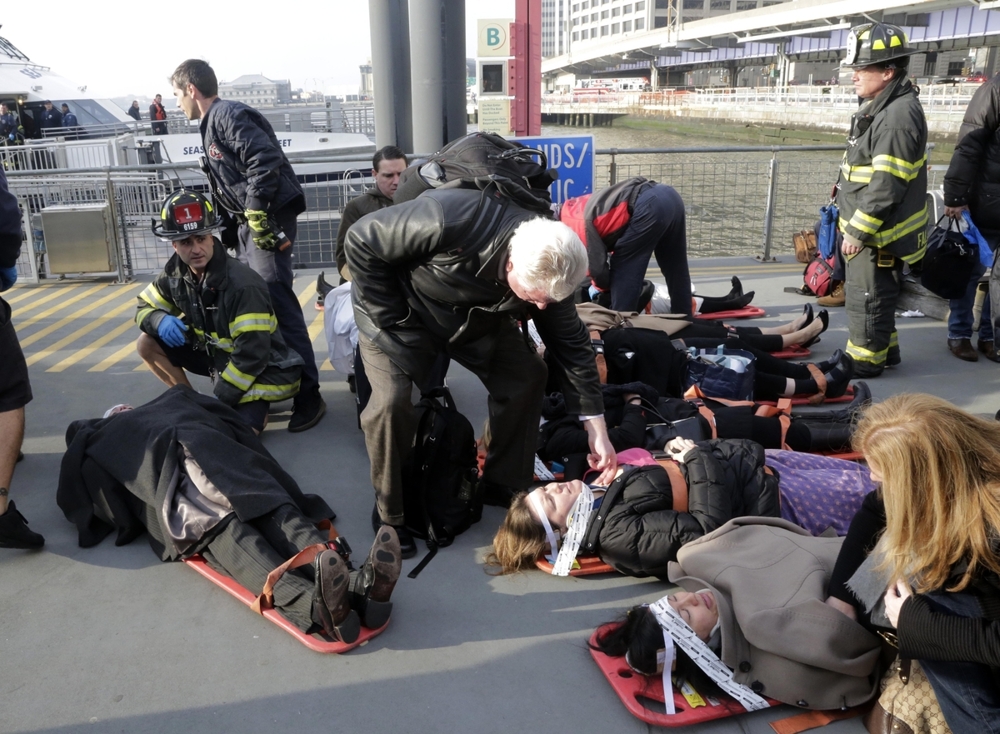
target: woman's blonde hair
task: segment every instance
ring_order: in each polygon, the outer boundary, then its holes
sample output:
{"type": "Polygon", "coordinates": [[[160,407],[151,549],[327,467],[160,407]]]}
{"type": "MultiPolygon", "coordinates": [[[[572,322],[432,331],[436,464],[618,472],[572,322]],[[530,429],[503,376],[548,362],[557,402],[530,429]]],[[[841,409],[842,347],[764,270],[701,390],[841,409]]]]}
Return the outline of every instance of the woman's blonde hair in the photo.
{"type": "Polygon", "coordinates": [[[484,561],[487,566],[498,568],[497,575],[511,574],[534,566],[536,560],[547,544],[544,528],[529,509],[528,492],[519,492],[513,499],[503,522],[495,535],[492,549],[487,555],[484,561]]]}
{"type": "Polygon", "coordinates": [[[852,439],[853,445],[882,475],[882,490],[888,523],[878,547],[883,557],[879,566],[893,578],[907,579],[918,594],[942,588],[951,574],[953,566],[964,559],[968,564],[966,572],[948,591],[960,591],[984,568],[1000,574],[1000,557],[992,544],[998,541],[1000,530],[1000,423],[976,417],[939,398],[925,394],[900,394],[865,409],[852,439]]]}

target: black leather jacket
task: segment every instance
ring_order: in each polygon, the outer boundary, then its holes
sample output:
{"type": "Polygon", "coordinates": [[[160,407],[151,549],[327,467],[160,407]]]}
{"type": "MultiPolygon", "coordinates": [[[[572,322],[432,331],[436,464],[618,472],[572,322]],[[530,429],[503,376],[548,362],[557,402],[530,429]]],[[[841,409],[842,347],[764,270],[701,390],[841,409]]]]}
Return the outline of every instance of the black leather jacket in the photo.
{"type": "Polygon", "coordinates": [[[366,215],[351,227],[345,243],[346,258],[353,280],[352,296],[358,329],[419,385],[440,351],[459,351],[467,361],[488,361],[500,329],[517,329],[516,319],[532,318],[546,346],[566,378],[567,411],[573,414],[602,415],[603,403],[590,338],[575,309],[572,297],[539,310],[518,299],[505,282],[509,240],[518,224],[539,216],[516,205],[494,190],[437,189],[413,200],[366,215]]]}
{"type": "Polygon", "coordinates": [[[244,209],[261,210],[274,213],[289,206],[294,216],[306,210],[305,199],[302,190],[269,122],[256,110],[242,103],[217,98],[201,121],[200,128],[204,149],[210,172],[221,195],[218,203],[242,220],[244,209]]]}

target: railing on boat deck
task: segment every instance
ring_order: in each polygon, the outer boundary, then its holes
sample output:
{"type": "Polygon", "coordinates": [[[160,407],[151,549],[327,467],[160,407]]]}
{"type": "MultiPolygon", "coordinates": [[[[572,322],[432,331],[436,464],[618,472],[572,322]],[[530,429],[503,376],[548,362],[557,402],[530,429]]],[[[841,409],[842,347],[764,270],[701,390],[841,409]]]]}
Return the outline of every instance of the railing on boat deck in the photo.
{"type": "MultiPolygon", "coordinates": [[[[813,226],[821,206],[827,204],[843,152],[842,146],[829,146],[723,147],[642,149],[598,149],[594,184],[596,190],[633,176],[643,176],[675,187],[685,201],[688,250],[691,257],[734,255],[771,259],[774,253],[791,253],[793,233],[813,226]]],[[[110,201],[116,230],[119,278],[126,279],[138,274],[160,271],[173,248],[153,237],[150,221],[159,216],[159,205],[169,192],[183,186],[209,193],[204,175],[191,164],[109,166],[105,162],[90,168],[58,169],[45,166],[8,169],[9,184],[25,212],[26,240],[18,270],[25,282],[35,282],[46,272],[40,212],[49,205],[110,201]]],[[[292,163],[340,163],[345,170],[330,176],[307,176],[303,184],[308,210],[299,217],[295,253],[295,268],[332,266],[339,219],[345,204],[371,186],[369,157],[356,156],[291,158],[292,163]]],[[[937,188],[946,166],[931,166],[929,187],[937,188]]],[[[6,150],[0,148],[0,163],[6,150]]]]}

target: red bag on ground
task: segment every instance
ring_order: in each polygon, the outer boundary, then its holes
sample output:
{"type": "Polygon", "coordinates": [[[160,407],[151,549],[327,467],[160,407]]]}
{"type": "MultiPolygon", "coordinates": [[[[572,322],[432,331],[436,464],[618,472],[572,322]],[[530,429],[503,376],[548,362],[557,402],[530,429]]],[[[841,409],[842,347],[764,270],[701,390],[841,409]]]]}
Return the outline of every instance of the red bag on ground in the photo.
{"type": "Polygon", "coordinates": [[[818,255],[806,266],[803,275],[803,292],[809,292],[818,297],[826,296],[831,292],[833,285],[833,274],[835,262],[835,255],[828,259],[818,255]]]}

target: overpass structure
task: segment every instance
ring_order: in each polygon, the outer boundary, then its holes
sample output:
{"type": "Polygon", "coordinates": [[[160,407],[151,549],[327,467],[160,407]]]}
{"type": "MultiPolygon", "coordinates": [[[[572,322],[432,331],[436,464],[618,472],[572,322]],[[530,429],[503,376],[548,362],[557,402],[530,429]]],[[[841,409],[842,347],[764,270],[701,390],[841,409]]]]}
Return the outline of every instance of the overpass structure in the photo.
{"type": "Polygon", "coordinates": [[[548,90],[567,90],[566,76],[648,76],[651,87],[724,85],[731,86],[776,86],[835,79],[850,27],[868,21],[882,20],[902,26],[920,52],[911,62],[911,75],[932,79],[976,71],[988,74],[998,70],[997,51],[1000,41],[1000,0],[826,0],[651,0],[647,2],[623,0],[551,0],[566,9],[560,53],[543,60],[542,69],[548,90]],[[718,70],[714,77],[706,71],[710,69],[718,70]],[[629,11],[636,17],[625,21],[629,11]]]}

